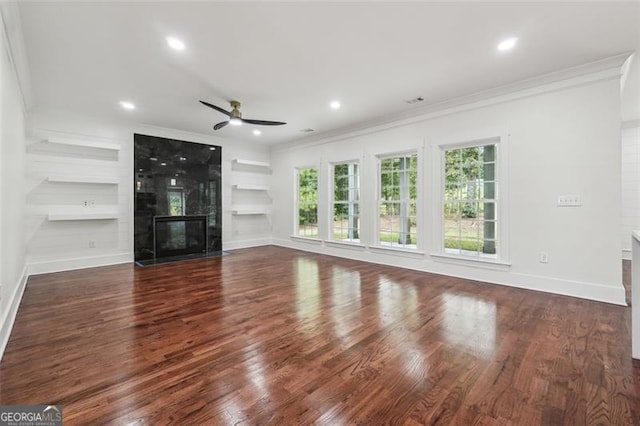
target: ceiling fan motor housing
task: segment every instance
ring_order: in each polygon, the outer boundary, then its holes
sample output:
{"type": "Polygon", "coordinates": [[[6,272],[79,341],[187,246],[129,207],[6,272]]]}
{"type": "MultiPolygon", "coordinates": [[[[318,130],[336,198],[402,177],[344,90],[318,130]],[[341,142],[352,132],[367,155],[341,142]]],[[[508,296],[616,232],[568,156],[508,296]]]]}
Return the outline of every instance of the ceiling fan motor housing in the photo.
{"type": "Polygon", "coordinates": [[[242,118],[242,114],[239,109],[241,105],[240,102],[236,101],[230,101],[230,104],[232,108],[232,111],[230,112],[233,118],[237,118],[241,119],[242,118]]]}

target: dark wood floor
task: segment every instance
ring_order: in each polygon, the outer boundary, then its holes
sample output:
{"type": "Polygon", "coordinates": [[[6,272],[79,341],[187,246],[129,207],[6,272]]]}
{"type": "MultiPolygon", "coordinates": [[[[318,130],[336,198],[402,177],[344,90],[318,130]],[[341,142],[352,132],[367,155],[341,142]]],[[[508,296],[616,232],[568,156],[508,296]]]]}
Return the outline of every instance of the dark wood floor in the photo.
{"type": "Polygon", "coordinates": [[[626,302],[631,307],[631,260],[623,260],[623,283],[625,288],[625,292],[626,302]]]}
{"type": "Polygon", "coordinates": [[[63,404],[65,424],[319,424],[594,425],[599,424],[640,425],[640,364],[631,362],[629,308],[322,256],[276,247],[238,250],[231,256],[143,268],[123,265],[36,276],[30,279],[0,371],[0,403],[5,404],[63,404]]]}

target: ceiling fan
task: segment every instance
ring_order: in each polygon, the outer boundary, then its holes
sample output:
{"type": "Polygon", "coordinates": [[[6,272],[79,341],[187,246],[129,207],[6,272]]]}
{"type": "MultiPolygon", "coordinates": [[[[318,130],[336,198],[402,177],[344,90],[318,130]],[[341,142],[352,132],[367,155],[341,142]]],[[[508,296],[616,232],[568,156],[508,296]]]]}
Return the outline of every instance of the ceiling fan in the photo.
{"type": "Polygon", "coordinates": [[[234,125],[240,125],[244,123],[259,125],[277,126],[287,124],[284,122],[272,121],[249,119],[244,119],[239,109],[241,104],[237,101],[230,101],[232,111],[227,111],[217,106],[204,101],[200,100],[202,104],[218,111],[228,116],[229,120],[218,123],[213,128],[214,130],[218,130],[229,124],[234,125]]]}

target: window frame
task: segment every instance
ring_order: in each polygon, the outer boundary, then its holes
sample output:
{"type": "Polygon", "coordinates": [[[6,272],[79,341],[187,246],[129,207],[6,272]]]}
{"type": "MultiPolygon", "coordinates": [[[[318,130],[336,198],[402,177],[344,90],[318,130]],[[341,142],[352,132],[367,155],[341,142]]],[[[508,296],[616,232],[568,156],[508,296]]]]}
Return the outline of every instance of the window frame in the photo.
{"type": "MultiPolygon", "coordinates": [[[[374,248],[386,250],[403,251],[414,253],[418,253],[423,244],[422,221],[421,222],[422,208],[420,201],[421,187],[420,183],[423,178],[421,171],[421,161],[418,148],[410,150],[380,154],[375,156],[377,166],[375,192],[376,213],[374,230],[375,234],[374,244],[374,248]],[[388,159],[403,157],[411,157],[416,155],[416,198],[415,202],[416,206],[416,226],[415,237],[417,240],[415,247],[397,246],[382,243],[380,237],[381,230],[380,225],[381,192],[382,188],[382,161],[388,159]]],[[[411,203],[409,198],[409,209],[411,203]]]]}
{"type": "Polygon", "coordinates": [[[314,240],[320,240],[320,214],[319,210],[320,202],[320,167],[317,165],[310,165],[306,166],[298,166],[294,168],[294,179],[295,183],[294,188],[294,219],[293,224],[294,228],[293,237],[296,238],[314,240]],[[316,169],[316,189],[317,193],[316,206],[316,213],[317,235],[315,237],[300,235],[299,232],[299,215],[300,201],[299,197],[300,185],[300,172],[303,170],[308,170],[311,169],[316,169]]]}
{"type": "Polygon", "coordinates": [[[435,148],[433,154],[438,164],[438,171],[434,177],[437,182],[436,192],[438,201],[434,205],[434,215],[433,246],[438,250],[430,255],[436,260],[447,261],[462,264],[470,263],[483,264],[492,269],[492,265],[499,269],[509,268],[509,241],[508,236],[509,224],[507,212],[508,200],[508,133],[491,131],[481,135],[461,137],[451,141],[444,141],[433,146],[435,148]],[[495,195],[496,209],[495,214],[496,228],[495,232],[496,250],[496,257],[473,256],[462,253],[457,254],[446,252],[445,245],[445,235],[444,231],[445,221],[444,209],[446,201],[444,188],[446,181],[445,171],[446,165],[446,151],[450,150],[477,147],[491,144],[495,145],[495,195]]]}
{"type": "Polygon", "coordinates": [[[363,245],[362,233],[363,223],[361,206],[362,208],[362,189],[361,185],[362,167],[362,162],[358,159],[348,160],[329,162],[329,184],[328,223],[328,231],[327,242],[334,243],[352,245],[363,245]],[[347,165],[349,164],[354,164],[358,167],[357,180],[358,200],[356,204],[358,205],[358,217],[360,225],[358,229],[358,239],[336,239],[334,229],[335,222],[334,218],[335,192],[335,167],[341,165],[347,165]]]}

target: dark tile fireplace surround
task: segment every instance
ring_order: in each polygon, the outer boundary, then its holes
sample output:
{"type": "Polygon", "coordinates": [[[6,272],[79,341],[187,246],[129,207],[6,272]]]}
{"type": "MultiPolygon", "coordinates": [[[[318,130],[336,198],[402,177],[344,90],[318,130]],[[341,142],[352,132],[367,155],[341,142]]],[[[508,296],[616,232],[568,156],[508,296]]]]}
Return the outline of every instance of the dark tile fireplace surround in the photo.
{"type": "Polygon", "coordinates": [[[171,261],[216,255],[222,254],[221,193],[221,147],[164,138],[134,134],[134,254],[137,265],[146,265],[171,261]]]}

